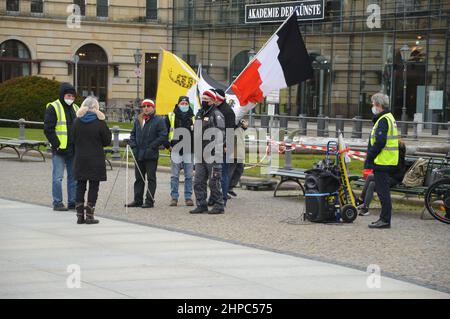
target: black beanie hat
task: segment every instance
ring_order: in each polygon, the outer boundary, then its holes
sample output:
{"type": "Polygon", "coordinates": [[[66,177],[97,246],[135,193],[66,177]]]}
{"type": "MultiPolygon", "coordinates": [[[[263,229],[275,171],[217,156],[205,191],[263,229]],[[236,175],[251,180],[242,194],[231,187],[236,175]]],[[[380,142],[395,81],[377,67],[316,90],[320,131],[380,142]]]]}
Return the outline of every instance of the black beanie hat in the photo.
{"type": "Polygon", "coordinates": [[[186,96],[180,96],[177,103],[181,103],[179,102],[184,101],[188,103],[189,103],[189,98],[186,96]]]}

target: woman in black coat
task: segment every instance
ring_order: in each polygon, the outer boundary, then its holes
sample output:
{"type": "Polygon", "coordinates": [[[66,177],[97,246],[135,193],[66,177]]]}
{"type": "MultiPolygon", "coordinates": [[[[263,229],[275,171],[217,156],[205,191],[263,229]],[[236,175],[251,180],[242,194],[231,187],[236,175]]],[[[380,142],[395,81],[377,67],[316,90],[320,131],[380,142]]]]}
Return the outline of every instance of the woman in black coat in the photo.
{"type": "Polygon", "coordinates": [[[103,113],[99,111],[99,105],[97,100],[92,97],[87,97],[82,104],[77,114],[77,118],[74,124],[74,141],[75,147],[74,170],[74,176],[77,181],[76,201],[77,221],[78,224],[95,224],[100,222],[94,218],[94,210],[98,195],[100,181],[107,181],[104,147],[110,145],[112,136],[111,132],[104,121],[105,117],[103,113]],[[87,181],[89,181],[89,187],[87,204],[84,207],[84,199],[87,186],[87,181]],[[86,210],[86,216],[83,214],[86,210]]]}

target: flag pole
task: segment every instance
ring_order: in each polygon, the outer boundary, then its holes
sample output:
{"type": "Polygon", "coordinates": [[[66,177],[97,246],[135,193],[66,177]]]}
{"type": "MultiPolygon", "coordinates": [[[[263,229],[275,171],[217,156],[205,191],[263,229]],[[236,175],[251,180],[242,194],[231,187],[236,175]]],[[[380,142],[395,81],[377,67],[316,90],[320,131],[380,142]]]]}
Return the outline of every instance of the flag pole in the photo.
{"type": "Polygon", "coordinates": [[[225,92],[228,92],[232,86],[233,84],[239,77],[247,68],[256,58],[261,51],[265,48],[270,41],[276,34],[286,23],[291,17],[294,14],[296,14],[296,9],[297,11],[298,6],[296,6],[293,11],[284,21],[279,27],[265,43],[261,48],[255,55],[248,63],[246,66],[234,80],[225,92]]]}
{"type": "Polygon", "coordinates": [[[197,102],[199,106],[200,108],[201,106],[201,102],[199,89],[199,85],[198,85],[200,81],[202,71],[202,67],[201,63],[199,63],[197,71],[198,81],[197,80],[196,95],[197,102]]]}

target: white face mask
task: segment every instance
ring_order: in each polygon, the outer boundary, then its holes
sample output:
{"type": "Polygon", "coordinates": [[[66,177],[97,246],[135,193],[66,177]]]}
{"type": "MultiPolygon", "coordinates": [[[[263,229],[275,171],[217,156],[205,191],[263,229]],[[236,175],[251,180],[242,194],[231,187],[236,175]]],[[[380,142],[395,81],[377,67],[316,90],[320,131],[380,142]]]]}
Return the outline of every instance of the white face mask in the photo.
{"type": "Polygon", "coordinates": [[[70,106],[70,104],[71,106],[74,101],[75,100],[70,99],[64,99],[65,103],[70,106]]]}
{"type": "Polygon", "coordinates": [[[377,110],[375,106],[373,106],[372,109],[371,108],[373,114],[376,115],[379,113],[377,110]]]}

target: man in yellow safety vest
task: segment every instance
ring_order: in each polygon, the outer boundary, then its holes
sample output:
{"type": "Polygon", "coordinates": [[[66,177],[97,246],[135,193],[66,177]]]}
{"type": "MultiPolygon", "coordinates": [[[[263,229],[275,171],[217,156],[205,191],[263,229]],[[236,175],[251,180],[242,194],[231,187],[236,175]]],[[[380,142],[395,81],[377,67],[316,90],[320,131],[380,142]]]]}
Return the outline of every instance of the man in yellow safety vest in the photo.
{"type": "Polygon", "coordinates": [[[53,208],[56,211],[75,210],[76,184],[73,171],[74,149],[73,123],[76,118],[76,113],[79,108],[74,102],[76,95],[75,87],[68,83],[61,83],[59,98],[56,100],[47,104],[44,119],[44,133],[51,145],[53,170],[52,171],[52,186],[53,208]],[[65,166],[67,171],[68,208],[63,204],[62,183],[65,166]]]}
{"type": "Polygon", "coordinates": [[[389,108],[389,97],[382,93],[376,93],[371,97],[372,105],[372,111],[375,116],[373,119],[374,125],[370,134],[366,161],[365,162],[365,169],[374,169],[375,188],[381,203],[382,208],[379,220],[369,225],[369,228],[390,228],[391,222],[391,215],[392,207],[390,191],[390,180],[389,176],[395,172],[398,168],[399,156],[399,145],[397,127],[395,119],[389,108]]]}

